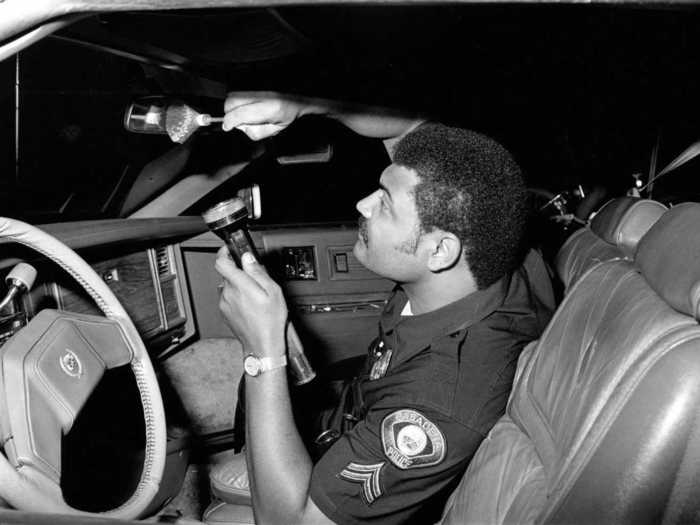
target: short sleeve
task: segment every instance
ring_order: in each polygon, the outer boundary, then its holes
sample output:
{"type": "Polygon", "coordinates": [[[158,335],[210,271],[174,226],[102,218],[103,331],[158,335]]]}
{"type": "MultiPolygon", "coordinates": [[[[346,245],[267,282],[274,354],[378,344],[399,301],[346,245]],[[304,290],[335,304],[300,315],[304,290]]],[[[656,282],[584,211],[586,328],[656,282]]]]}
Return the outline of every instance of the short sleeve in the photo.
{"type": "Polygon", "coordinates": [[[324,514],[333,521],[340,524],[375,523],[387,524],[413,522],[433,522],[439,519],[442,508],[457,477],[461,475],[484,436],[434,409],[423,406],[373,408],[355,428],[341,437],[326,453],[314,467],[311,484],[311,498],[324,514]]]}

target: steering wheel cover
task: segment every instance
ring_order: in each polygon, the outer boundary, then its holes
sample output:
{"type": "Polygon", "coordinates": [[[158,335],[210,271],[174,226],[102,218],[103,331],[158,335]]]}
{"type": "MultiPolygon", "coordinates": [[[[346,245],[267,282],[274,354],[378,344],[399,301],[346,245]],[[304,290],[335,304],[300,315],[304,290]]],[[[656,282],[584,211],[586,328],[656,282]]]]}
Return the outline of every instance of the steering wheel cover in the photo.
{"type": "MultiPolygon", "coordinates": [[[[167,440],[164,410],[156,375],[146,349],[133,323],[111,290],[93,269],[79,255],[52,236],[29,224],[9,218],[0,217],[0,243],[15,242],[27,246],[55,262],[71,275],[95,301],[106,317],[116,322],[133,353],[130,366],[134,374],[140,395],[144,414],[146,437],[143,469],[138,485],[130,498],[120,506],[101,514],[128,519],[140,517],[157,494],[165,465],[167,440]]],[[[31,467],[19,465],[12,471],[8,469],[9,463],[5,460],[4,464],[0,460],[0,496],[16,508],[36,510],[40,500],[42,510],[65,512],[81,512],[70,507],[58,496],[51,480],[31,467]],[[32,487],[36,490],[36,495],[31,494],[32,487]],[[19,486],[24,486],[26,490],[20,490],[19,486]]]]}

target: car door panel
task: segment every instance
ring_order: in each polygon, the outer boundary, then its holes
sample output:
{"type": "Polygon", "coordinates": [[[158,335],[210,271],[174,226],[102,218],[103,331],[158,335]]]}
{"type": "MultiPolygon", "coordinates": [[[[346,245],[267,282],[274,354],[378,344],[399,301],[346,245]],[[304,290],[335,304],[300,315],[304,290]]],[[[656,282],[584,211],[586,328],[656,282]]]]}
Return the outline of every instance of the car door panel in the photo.
{"type": "MultiPolygon", "coordinates": [[[[364,353],[376,330],[378,317],[393,283],[365,269],[351,252],[358,234],[356,228],[345,225],[332,226],[313,226],[282,228],[271,228],[251,232],[255,245],[268,269],[284,289],[291,316],[303,340],[307,352],[315,363],[322,366],[343,359],[364,353]]],[[[214,234],[206,233],[185,242],[182,247],[193,299],[193,308],[200,338],[231,337],[230,332],[218,310],[218,286],[220,279],[214,270],[214,259],[221,242],[214,234]]]]}

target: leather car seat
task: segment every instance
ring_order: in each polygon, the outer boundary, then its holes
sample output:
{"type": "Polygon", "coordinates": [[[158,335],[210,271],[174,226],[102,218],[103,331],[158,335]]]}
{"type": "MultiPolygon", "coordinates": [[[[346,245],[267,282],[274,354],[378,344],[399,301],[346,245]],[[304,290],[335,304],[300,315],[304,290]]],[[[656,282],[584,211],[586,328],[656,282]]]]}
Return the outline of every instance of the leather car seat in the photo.
{"type": "Polygon", "coordinates": [[[540,340],[529,345],[521,356],[514,385],[505,415],[499,420],[480,447],[445,509],[441,524],[500,523],[696,523],[700,511],[700,359],[700,203],[678,205],[662,215],[640,242],[633,261],[619,259],[597,264],[573,285],[540,340]]]}
{"type": "Polygon", "coordinates": [[[583,274],[598,263],[614,259],[632,259],[640,239],[666,210],[666,206],[656,201],[631,197],[622,197],[608,201],[593,218],[590,225],[575,232],[562,246],[555,259],[556,271],[564,286],[565,294],[583,274]]]}
{"type": "Polygon", "coordinates": [[[212,495],[226,502],[236,504],[251,505],[251,497],[248,474],[246,465],[245,452],[235,454],[227,454],[220,459],[211,469],[209,477],[212,495]]]}
{"type": "Polygon", "coordinates": [[[211,502],[203,516],[203,522],[208,525],[253,525],[255,524],[252,506],[248,505],[232,504],[217,499],[211,502]]]}
{"type": "Polygon", "coordinates": [[[212,465],[209,476],[211,492],[214,498],[203,514],[202,520],[208,524],[253,524],[252,500],[250,490],[248,474],[246,465],[245,452],[234,454],[230,452],[217,454],[216,462],[212,465]]]}

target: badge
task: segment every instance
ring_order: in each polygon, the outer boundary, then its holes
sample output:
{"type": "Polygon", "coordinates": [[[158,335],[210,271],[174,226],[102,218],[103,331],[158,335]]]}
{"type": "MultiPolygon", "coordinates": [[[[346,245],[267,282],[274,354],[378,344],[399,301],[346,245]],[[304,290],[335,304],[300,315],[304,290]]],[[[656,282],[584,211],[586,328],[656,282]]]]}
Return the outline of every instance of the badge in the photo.
{"type": "Polygon", "coordinates": [[[382,495],[380,480],[380,474],[385,462],[367,465],[351,462],[340,473],[341,478],[354,483],[358,483],[362,485],[361,495],[367,505],[371,505],[374,501],[382,495]]]}
{"type": "Polygon", "coordinates": [[[409,409],[403,409],[394,412],[385,417],[382,423],[382,442],[385,454],[390,461],[400,469],[407,469],[432,466],[438,464],[444,459],[446,451],[446,444],[444,436],[437,426],[417,411],[409,409]]]}
{"type": "Polygon", "coordinates": [[[370,380],[374,380],[378,379],[382,377],[386,374],[392,355],[392,349],[387,349],[381,352],[377,352],[375,355],[375,360],[372,366],[370,373],[370,380]]]}

